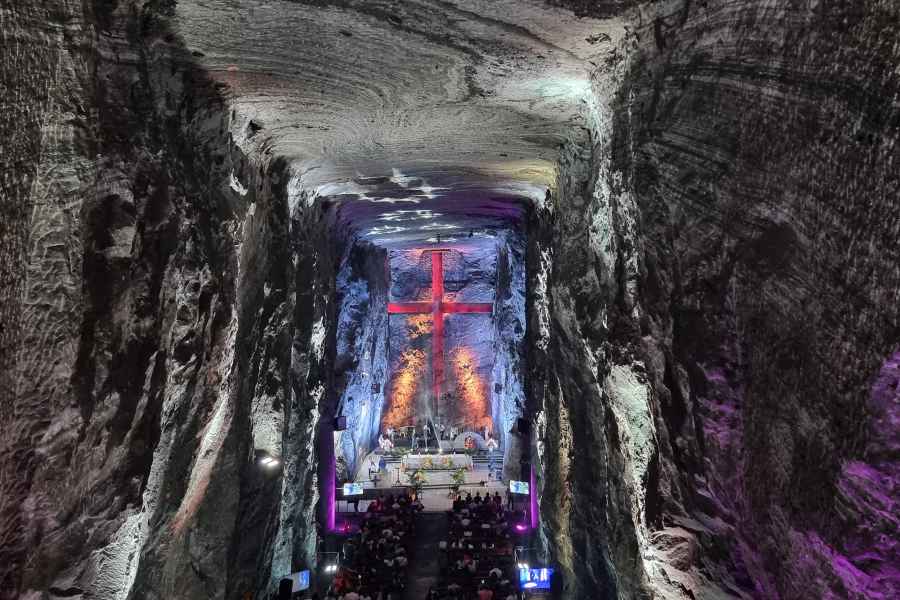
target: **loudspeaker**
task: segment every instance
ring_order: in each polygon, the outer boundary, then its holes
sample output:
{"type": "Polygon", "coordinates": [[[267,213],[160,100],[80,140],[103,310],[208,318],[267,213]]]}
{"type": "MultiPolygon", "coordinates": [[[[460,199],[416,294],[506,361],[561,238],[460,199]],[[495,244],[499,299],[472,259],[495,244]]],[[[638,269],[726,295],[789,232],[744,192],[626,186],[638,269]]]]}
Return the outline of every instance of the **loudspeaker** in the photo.
{"type": "Polygon", "coordinates": [[[290,600],[292,595],[293,583],[292,579],[288,578],[282,578],[279,584],[277,600],[290,600]]]}
{"type": "Polygon", "coordinates": [[[517,418],[517,430],[519,434],[526,435],[530,433],[530,420],[523,418],[517,418]]]}
{"type": "Polygon", "coordinates": [[[347,416],[339,416],[334,419],[333,427],[334,431],[342,431],[347,429],[347,416]]]}
{"type": "Polygon", "coordinates": [[[495,383],[494,386],[494,392],[496,393],[500,393],[502,390],[502,384],[500,383],[495,383]]]}
{"type": "Polygon", "coordinates": [[[373,394],[379,394],[381,391],[381,384],[379,383],[373,383],[372,390],[373,394]]]}

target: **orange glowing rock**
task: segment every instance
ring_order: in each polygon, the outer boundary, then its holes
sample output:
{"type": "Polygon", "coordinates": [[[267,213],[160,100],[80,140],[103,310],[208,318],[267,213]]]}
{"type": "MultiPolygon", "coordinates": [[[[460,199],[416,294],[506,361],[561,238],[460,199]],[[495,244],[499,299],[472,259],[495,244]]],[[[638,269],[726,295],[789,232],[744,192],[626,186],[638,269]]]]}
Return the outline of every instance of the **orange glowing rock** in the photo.
{"type": "Polygon", "coordinates": [[[390,427],[397,428],[414,424],[416,409],[415,403],[418,386],[425,368],[425,351],[410,348],[402,354],[392,382],[388,412],[383,416],[382,423],[384,428],[390,427]]]}
{"type": "Polygon", "coordinates": [[[417,339],[421,337],[432,333],[432,316],[429,314],[415,314],[406,318],[407,329],[407,333],[410,341],[417,339]]]}
{"type": "Polygon", "coordinates": [[[492,419],[490,415],[490,406],[485,387],[477,372],[477,363],[475,354],[469,349],[464,347],[458,347],[450,353],[456,380],[457,394],[461,402],[460,409],[467,423],[471,423],[479,431],[492,428],[492,419]]]}

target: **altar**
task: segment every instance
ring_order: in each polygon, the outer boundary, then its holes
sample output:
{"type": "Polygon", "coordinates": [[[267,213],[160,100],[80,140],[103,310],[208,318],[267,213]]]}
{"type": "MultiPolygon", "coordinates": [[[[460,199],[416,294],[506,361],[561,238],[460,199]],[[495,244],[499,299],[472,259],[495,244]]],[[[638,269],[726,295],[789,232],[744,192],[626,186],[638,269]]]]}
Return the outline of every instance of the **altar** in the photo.
{"type": "Polygon", "coordinates": [[[404,470],[453,470],[461,468],[468,470],[473,469],[474,464],[471,456],[466,454],[407,454],[402,457],[401,463],[404,470]]]}

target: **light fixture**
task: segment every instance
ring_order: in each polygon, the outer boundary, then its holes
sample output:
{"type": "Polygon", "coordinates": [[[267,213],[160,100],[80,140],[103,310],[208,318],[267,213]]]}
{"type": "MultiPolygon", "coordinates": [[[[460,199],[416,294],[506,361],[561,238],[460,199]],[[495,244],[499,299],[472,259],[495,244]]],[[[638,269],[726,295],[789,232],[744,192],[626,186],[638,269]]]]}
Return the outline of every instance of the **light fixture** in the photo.
{"type": "Polygon", "coordinates": [[[325,565],[324,570],[325,573],[333,573],[337,571],[337,565],[335,564],[327,564],[329,565],[325,565]]]}
{"type": "Polygon", "coordinates": [[[263,456],[259,461],[262,466],[268,468],[273,468],[277,467],[281,464],[280,460],[274,457],[270,456],[263,456]]]}
{"type": "Polygon", "coordinates": [[[526,563],[517,563],[517,568],[520,569],[529,569],[529,565],[526,563]]]}

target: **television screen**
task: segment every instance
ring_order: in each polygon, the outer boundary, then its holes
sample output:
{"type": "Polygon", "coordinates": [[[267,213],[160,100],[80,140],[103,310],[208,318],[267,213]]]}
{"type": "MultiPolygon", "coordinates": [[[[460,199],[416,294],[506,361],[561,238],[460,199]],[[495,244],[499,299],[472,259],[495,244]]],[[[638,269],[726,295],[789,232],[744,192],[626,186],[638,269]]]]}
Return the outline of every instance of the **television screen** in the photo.
{"type": "Polygon", "coordinates": [[[529,486],[528,482],[522,481],[510,480],[509,485],[511,493],[518,494],[529,494],[529,486]]]}
{"type": "Polygon", "coordinates": [[[343,485],[343,496],[354,496],[363,494],[363,488],[361,483],[347,483],[343,485]]]}
{"type": "Polygon", "coordinates": [[[553,573],[553,569],[549,568],[519,568],[519,581],[521,589],[550,589],[550,584],[553,573]]]}
{"type": "Polygon", "coordinates": [[[292,593],[307,590],[310,586],[310,570],[304,570],[291,574],[291,579],[293,583],[292,588],[292,593]]]}

